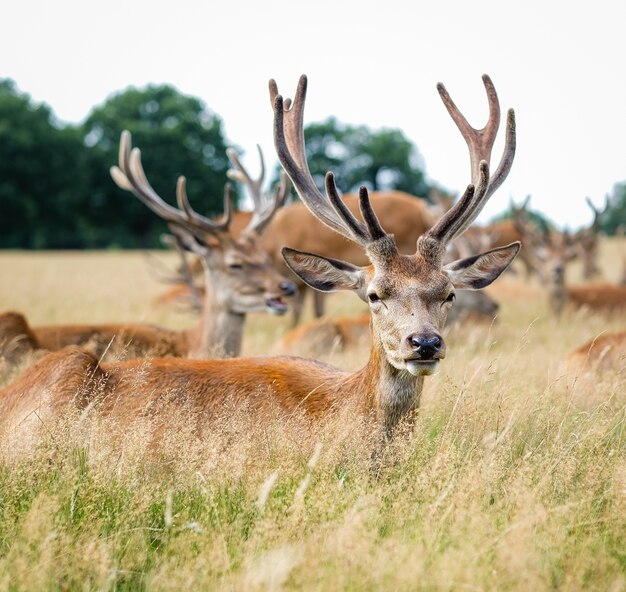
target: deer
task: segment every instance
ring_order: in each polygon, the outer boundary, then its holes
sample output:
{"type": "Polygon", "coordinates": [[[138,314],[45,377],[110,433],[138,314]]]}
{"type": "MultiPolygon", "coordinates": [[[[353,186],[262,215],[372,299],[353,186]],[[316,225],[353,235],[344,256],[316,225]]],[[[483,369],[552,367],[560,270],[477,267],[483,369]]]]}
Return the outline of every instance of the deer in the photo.
{"type": "Polygon", "coordinates": [[[261,414],[272,403],[290,414],[301,413],[320,420],[353,402],[361,413],[374,418],[379,431],[387,438],[392,437],[401,421],[411,422],[418,408],[426,377],[435,373],[447,354],[441,331],[458,289],[480,289],[492,283],[514,259],[521,246],[518,242],[444,265],[447,246],[467,229],[509,173],[515,152],[515,119],[513,109],[507,115],[503,155],[495,172],[491,176],[489,163],[500,120],[500,106],[495,87],[487,75],[482,76],[489,107],[488,123],[481,129],[472,128],[440,82],[437,89],[449,113],[467,144],[470,152],[471,182],[457,203],[417,240],[413,254],[400,254],[395,238],[384,230],[375,213],[365,186],[359,190],[360,219],[353,215],[340,196],[332,172],[326,173],[324,194],[315,184],[307,164],[303,128],[307,78],[301,75],[293,100],[283,98],[274,79],[269,84],[274,117],[274,142],[279,159],[300,197],[315,217],[366,252],[369,264],[362,266],[284,246],[283,255],[290,268],[311,287],[324,292],[346,290],[354,293],[369,306],[372,335],[369,362],[358,372],[347,372],[314,360],[286,356],[200,360],[158,358],[101,364],[93,354],[76,347],[51,353],[0,392],[0,416],[10,429],[37,412],[37,418],[76,405],[85,410],[97,402],[102,412],[123,420],[157,408],[152,404],[161,401],[190,405],[196,413],[209,412],[224,401],[244,402],[261,414]],[[102,385],[99,389],[85,389],[85,377],[102,385]]]}
{"type": "Polygon", "coordinates": [[[543,285],[547,287],[550,308],[557,317],[561,316],[566,307],[575,308],[583,308],[606,313],[626,309],[626,286],[605,282],[598,282],[579,285],[567,285],[566,274],[569,263],[580,256],[579,235],[551,230],[541,232],[525,227],[525,243],[532,247],[534,267],[543,285]]]}
{"type": "MultiPolygon", "coordinates": [[[[227,183],[224,195],[224,214],[221,220],[212,220],[196,212],[190,204],[186,192],[186,179],[181,176],[178,180],[176,193],[178,208],[169,205],[152,188],[144,172],[139,148],[132,148],[131,132],[125,131],[121,134],[118,167],[111,167],[112,178],[121,188],[131,192],[150,209],[166,221],[181,247],[195,253],[203,264],[205,285],[201,316],[197,324],[188,329],[176,330],[143,323],[43,326],[30,328],[37,349],[56,351],[68,345],[90,345],[99,356],[105,353],[113,341],[132,344],[131,351],[136,355],[167,355],[179,357],[204,358],[212,356],[236,356],[240,354],[243,331],[246,315],[253,312],[267,312],[280,315],[287,311],[287,305],[282,297],[294,295],[296,287],[273,267],[267,255],[258,246],[259,237],[283,203],[289,189],[287,179],[283,178],[270,201],[263,203],[259,202],[248,224],[238,237],[234,237],[230,230],[232,215],[232,187],[227,183]]],[[[22,317],[23,326],[28,327],[26,320],[22,317]]]]}

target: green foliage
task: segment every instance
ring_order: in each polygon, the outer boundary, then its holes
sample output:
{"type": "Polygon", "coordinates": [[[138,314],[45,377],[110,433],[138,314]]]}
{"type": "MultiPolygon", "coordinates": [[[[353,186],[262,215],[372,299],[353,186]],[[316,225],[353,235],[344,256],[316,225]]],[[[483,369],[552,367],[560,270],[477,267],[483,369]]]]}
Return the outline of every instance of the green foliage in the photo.
{"type": "Polygon", "coordinates": [[[211,215],[221,212],[228,163],[221,119],[210,111],[199,99],[183,95],[171,86],[149,86],[144,89],[130,88],[109,98],[104,104],[96,108],[82,125],[60,127],[48,106],[34,104],[28,95],[20,92],[11,80],[0,81],[0,247],[39,248],[79,248],[159,246],[158,236],[166,228],[161,220],[127,192],[118,189],[110,178],[109,168],[116,163],[120,133],[124,128],[132,131],[134,144],[143,149],[144,166],[150,182],[163,198],[173,202],[177,177],[182,174],[188,176],[188,193],[193,206],[201,213],[211,215]]]}
{"type": "Polygon", "coordinates": [[[311,172],[318,186],[323,188],[325,172],[332,171],[335,175],[338,187],[344,192],[355,192],[360,185],[365,185],[371,190],[387,190],[396,189],[420,196],[428,195],[429,186],[424,177],[422,160],[414,144],[409,141],[400,130],[390,129],[372,130],[366,126],[352,126],[342,123],[332,117],[321,122],[309,124],[305,130],[307,156],[311,172]]]}
{"type": "Polygon", "coordinates": [[[93,242],[95,246],[116,243],[122,246],[145,246],[158,244],[158,236],[164,229],[163,222],[130,194],[117,188],[110,178],[109,167],[118,162],[118,149],[120,134],[125,129],[131,130],[134,145],[142,149],[142,160],[148,179],[159,195],[174,204],[177,177],[184,174],[188,179],[187,189],[191,203],[201,213],[211,215],[221,212],[223,207],[223,188],[227,180],[226,172],[229,167],[221,119],[207,109],[199,99],[183,95],[171,86],[161,85],[142,89],[130,88],[109,98],[104,104],[93,111],[82,126],[85,144],[90,148],[88,170],[90,192],[86,199],[99,222],[93,242]],[[123,231],[115,230],[123,222],[123,231]]]}
{"type": "Polygon", "coordinates": [[[80,229],[85,225],[85,213],[81,205],[87,188],[83,174],[86,156],[78,130],[70,128],[60,129],[55,123],[50,109],[44,105],[34,105],[28,95],[19,92],[11,80],[0,81],[0,246],[35,248],[51,247],[52,248],[81,246],[80,229]]]}
{"type": "Polygon", "coordinates": [[[609,200],[607,209],[600,218],[600,222],[599,226],[601,231],[609,235],[614,235],[619,227],[626,225],[626,181],[615,185],[609,200]]]}

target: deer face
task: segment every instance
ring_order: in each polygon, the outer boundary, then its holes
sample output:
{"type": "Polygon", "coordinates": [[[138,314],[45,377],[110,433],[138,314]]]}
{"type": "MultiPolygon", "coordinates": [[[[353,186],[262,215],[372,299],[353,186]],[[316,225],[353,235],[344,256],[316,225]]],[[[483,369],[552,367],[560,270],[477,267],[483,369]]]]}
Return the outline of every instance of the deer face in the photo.
{"type": "Polygon", "coordinates": [[[394,368],[418,375],[432,374],[446,354],[446,345],[441,333],[455,296],[455,289],[446,274],[430,265],[420,257],[400,255],[387,263],[381,270],[376,270],[367,285],[366,297],[371,313],[373,332],[382,347],[388,361],[394,368]]]}
{"type": "MultiPolygon", "coordinates": [[[[283,315],[289,308],[283,297],[295,295],[297,287],[277,271],[272,264],[266,252],[260,248],[256,235],[250,234],[236,239],[228,236],[218,240],[211,236],[201,238],[191,233],[182,231],[185,237],[185,246],[201,258],[214,300],[234,314],[244,314],[258,312],[268,312],[272,314],[283,315]]],[[[181,233],[178,229],[177,233],[180,239],[181,233]]]]}
{"type": "Polygon", "coordinates": [[[310,286],[324,292],[346,289],[356,292],[370,307],[372,323],[373,341],[381,347],[388,363],[398,370],[404,370],[414,375],[428,375],[434,373],[446,353],[446,345],[441,333],[455,298],[455,289],[479,289],[488,285],[509,265],[519,250],[519,243],[489,251],[477,256],[459,260],[445,266],[439,265],[419,249],[415,255],[401,255],[395,249],[389,238],[384,238],[390,249],[368,249],[373,264],[366,267],[358,267],[348,263],[284,248],[283,254],[290,268],[310,286]]]}

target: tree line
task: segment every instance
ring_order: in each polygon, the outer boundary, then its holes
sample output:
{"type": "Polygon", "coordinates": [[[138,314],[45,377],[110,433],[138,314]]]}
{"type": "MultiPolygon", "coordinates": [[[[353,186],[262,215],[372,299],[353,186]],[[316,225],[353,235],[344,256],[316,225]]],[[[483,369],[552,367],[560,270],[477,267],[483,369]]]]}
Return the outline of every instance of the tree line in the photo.
{"type": "MultiPolygon", "coordinates": [[[[141,89],[131,87],[112,96],[91,111],[86,120],[77,125],[60,124],[48,105],[34,103],[29,95],[20,91],[12,80],[0,80],[0,248],[56,249],[157,247],[164,224],[132,196],[116,187],[109,175],[109,167],[116,163],[120,133],[124,128],[132,131],[134,144],[145,149],[142,158],[155,190],[164,197],[172,195],[178,175],[184,174],[189,178],[188,192],[195,209],[209,216],[221,214],[223,193],[229,166],[223,120],[198,98],[182,94],[171,85],[150,85],[141,89]]],[[[398,189],[417,196],[427,196],[432,188],[424,173],[424,164],[416,146],[398,129],[373,130],[364,125],[347,125],[331,117],[324,121],[309,124],[305,129],[307,151],[312,175],[322,188],[324,172],[334,170],[339,186],[346,191],[355,191],[363,183],[373,190],[398,189]]],[[[612,234],[626,219],[626,183],[613,188],[609,207],[602,220],[601,229],[612,234]]]]}
{"type": "MultiPolygon", "coordinates": [[[[117,162],[120,132],[124,129],[131,130],[134,144],[145,149],[142,155],[144,166],[156,191],[165,198],[171,196],[179,174],[187,175],[189,199],[199,212],[211,216],[221,213],[229,163],[226,154],[227,143],[222,119],[197,98],[185,95],[168,85],[154,85],[139,89],[131,87],[112,96],[91,112],[84,122],[77,125],[60,125],[49,106],[35,103],[10,80],[0,80],[0,247],[44,249],[158,247],[163,223],[130,194],[117,188],[110,178],[109,167],[117,162]]],[[[364,126],[347,126],[331,118],[306,129],[313,172],[323,185],[323,173],[330,168],[336,172],[341,187],[351,190],[364,182],[374,189],[398,188],[417,195],[425,195],[429,189],[417,149],[399,130],[373,131],[364,126]]]]}

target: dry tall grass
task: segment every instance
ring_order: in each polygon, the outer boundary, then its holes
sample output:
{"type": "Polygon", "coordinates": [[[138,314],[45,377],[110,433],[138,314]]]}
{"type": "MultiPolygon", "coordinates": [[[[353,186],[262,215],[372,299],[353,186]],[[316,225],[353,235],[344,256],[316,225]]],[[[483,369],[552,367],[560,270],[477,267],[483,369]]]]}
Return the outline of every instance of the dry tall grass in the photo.
{"type": "MultiPolygon", "coordinates": [[[[138,418],[129,431],[102,417],[69,417],[41,427],[38,445],[0,448],[0,588],[22,590],[252,589],[455,590],[626,590],[626,368],[594,374],[588,367],[564,375],[563,362],[568,352],[600,332],[626,328],[626,319],[579,312],[554,320],[539,286],[518,276],[499,279],[490,291],[502,304],[500,319],[492,328],[469,328],[448,337],[448,357],[437,376],[430,377],[415,428],[397,438],[374,463],[371,457],[371,425],[348,410],[320,425],[277,413],[261,423],[244,408],[225,408],[200,431],[179,408],[156,444],[148,445],[155,427],[149,418],[138,418]]],[[[0,309],[21,309],[34,322],[152,320],[165,323],[193,322],[177,315],[149,309],[150,298],[159,291],[138,254],[98,254],[68,255],[0,253],[0,309]]],[[[288,323],[260,315],[252,319],[244,345],[246,354],[267,352],[288,323]]],[[[602,262],[608,279],[619,276],[615,243],[604,242],[602,262]]],[[[345,368],[359,367],[368,352],[328,353],[328,359],[345,368]]],[[[330,301],[333,313],[355,313],[357,301],[349,294],[330,301]]]]}

